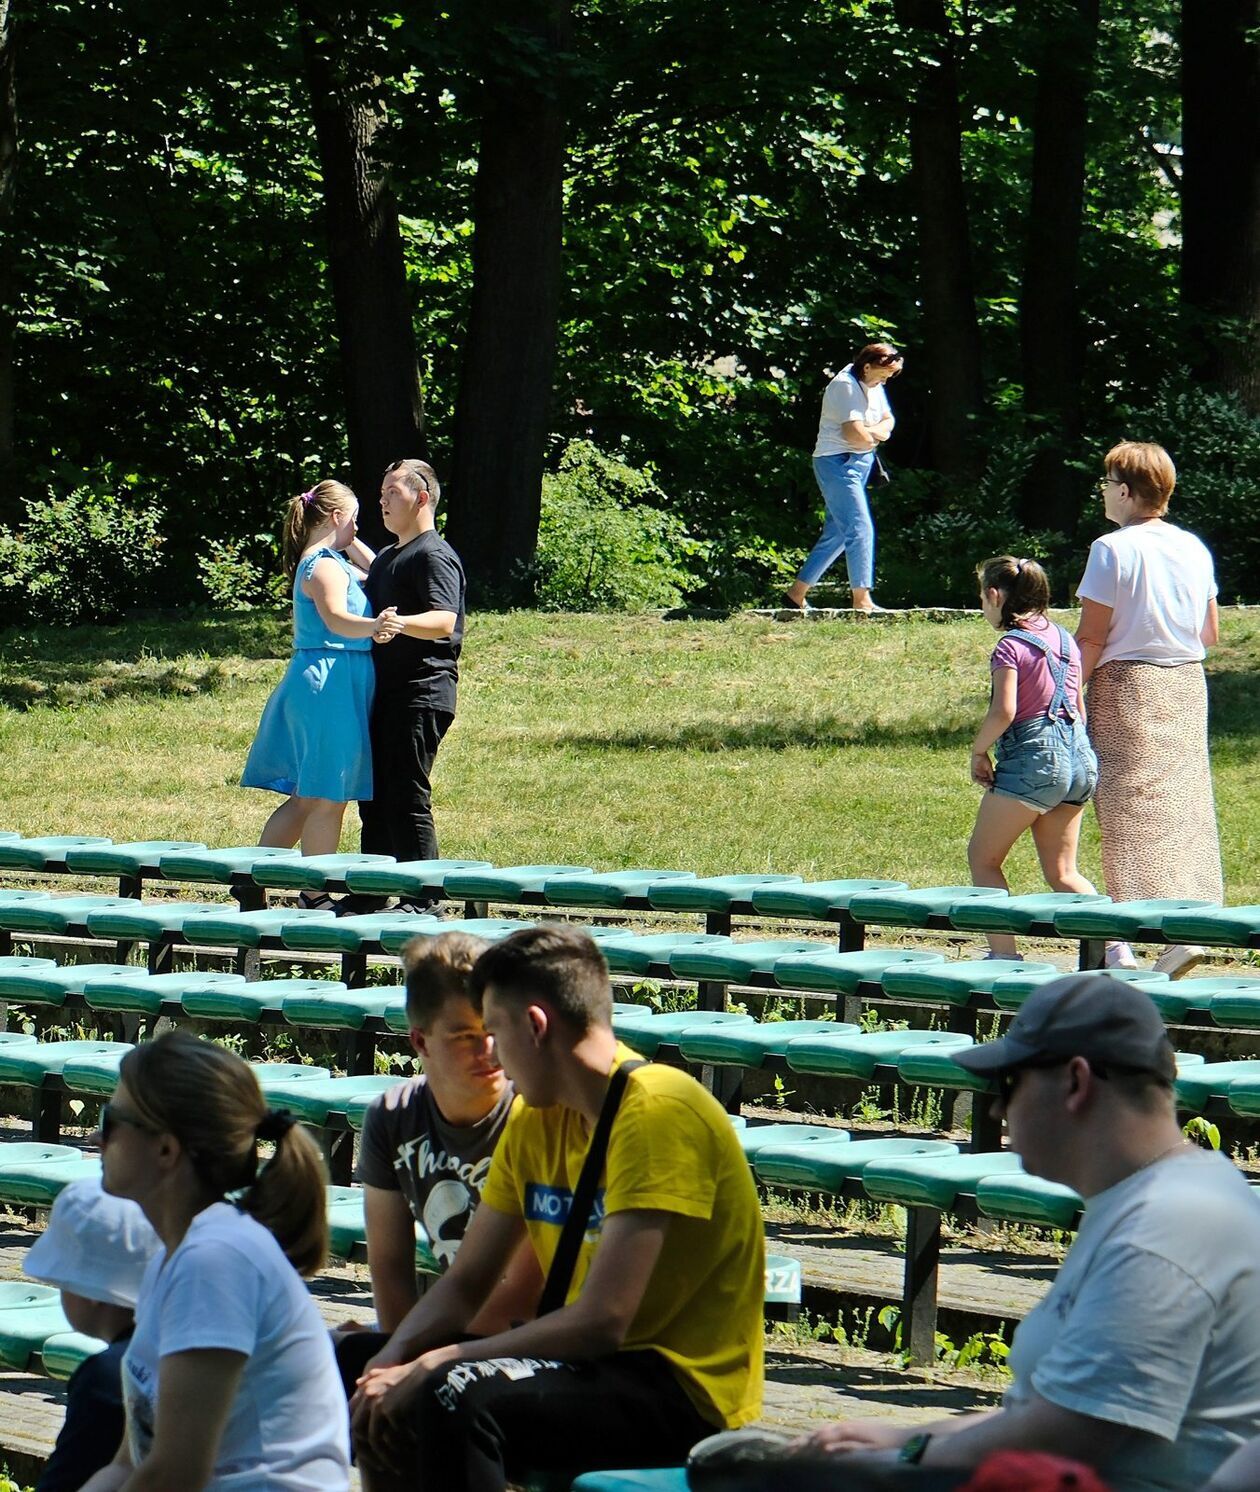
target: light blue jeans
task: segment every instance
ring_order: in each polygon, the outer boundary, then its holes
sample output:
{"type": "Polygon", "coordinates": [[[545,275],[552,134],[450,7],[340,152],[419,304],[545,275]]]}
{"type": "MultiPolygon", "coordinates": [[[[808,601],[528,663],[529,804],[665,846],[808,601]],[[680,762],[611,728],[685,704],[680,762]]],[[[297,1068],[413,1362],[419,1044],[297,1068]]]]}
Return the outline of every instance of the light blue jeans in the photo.
{"type": "Polygon", "coordinates": [[[798,579],[811,587],[825,574],[842,552],[846,555],[850,588],[870,590],[873,584],[875,533],[866,494],[867,483],[875,462],[875,452],[845,453],[813,458],[813,469],[827,509],[822,533],[799,572],[798,579]]]}

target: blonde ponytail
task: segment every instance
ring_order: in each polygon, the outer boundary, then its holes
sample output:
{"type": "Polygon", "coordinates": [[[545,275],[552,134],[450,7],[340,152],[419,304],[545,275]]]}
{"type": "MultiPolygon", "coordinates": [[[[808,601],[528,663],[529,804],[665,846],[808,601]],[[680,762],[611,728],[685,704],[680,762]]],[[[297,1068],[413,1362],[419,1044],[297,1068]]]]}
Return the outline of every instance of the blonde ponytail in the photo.
{"type": "Polygon", "coordinates": [[[291,578],[295,575],[300,556],[307,546],[311,534],[324,522],[332,519],[335,514],[356,503],[357,499],[349,487],[334,480],[322,480],[309,490],[290,499],[285,512],[282,529],[282,556],[286,574],[291,578]]]}

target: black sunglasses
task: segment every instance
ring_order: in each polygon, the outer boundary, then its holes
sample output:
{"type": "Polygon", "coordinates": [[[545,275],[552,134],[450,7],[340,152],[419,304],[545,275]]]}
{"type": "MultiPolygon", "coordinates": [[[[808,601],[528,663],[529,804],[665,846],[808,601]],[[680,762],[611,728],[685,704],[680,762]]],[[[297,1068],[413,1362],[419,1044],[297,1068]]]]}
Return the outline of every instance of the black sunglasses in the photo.
{"type": "MultiPolygon", "coordinates": [[[[1062,1057],[1029,1062],[1001,1074],[996,1080],[997,1093],[1004,1106],[1008,1105],[1018,1085],[1020,1076],[1025,1072],[1033,1070],[1043,1070],[1067,1064],[1072,1058],[1062,1057]]],[[[1115,1063],[1099,1063],[1087,1059],[1092,1075],[1103,1082],[1115,1075],[1134,1076],[1142,1074],[1152,1075],[1147,1068],[1115,1063]]]]}
{"type": "Polygon", "coordinates": [[[103,1142],[108,1142],[120,1124],[145,1133],[157,1133],[152,1128],[136,1118],[117,1110],[112,1103],[108,1102],[101,1107],[99,1118],[99,1129],[103,1142]]]}

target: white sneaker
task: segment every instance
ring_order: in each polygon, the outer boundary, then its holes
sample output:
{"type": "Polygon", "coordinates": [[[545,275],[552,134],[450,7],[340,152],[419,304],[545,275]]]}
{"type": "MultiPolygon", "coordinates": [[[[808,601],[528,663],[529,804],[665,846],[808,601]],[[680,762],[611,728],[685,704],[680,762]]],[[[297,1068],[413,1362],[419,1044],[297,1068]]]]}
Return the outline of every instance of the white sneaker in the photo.
{"type": "Polygon", "coordinates": [[[1194,945],[1171,945],[1154,961],[1153,972],[1167,974],[1172,981],[1181,978],[1206,958],[1206,950],[1202,947],[1194,945]]]}
{"type": "Polygon", "coordinates": [[[1104,970],[1118,969],[1135,970],[1139,967],[1132,949],[1126,942],[1111,942],[1106,945],[1104,957],[1104,970]]]}

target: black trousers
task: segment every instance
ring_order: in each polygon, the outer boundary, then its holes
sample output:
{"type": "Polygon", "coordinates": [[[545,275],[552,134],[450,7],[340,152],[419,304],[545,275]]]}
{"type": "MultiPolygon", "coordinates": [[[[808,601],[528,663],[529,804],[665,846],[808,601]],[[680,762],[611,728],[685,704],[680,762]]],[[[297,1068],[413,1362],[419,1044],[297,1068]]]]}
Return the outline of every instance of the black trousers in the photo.
{"type": "Polygon", "coordinates": [[[431,1376],[419,1400],[415,1461],[401,1472],[415,1474],[414,1492],[504,1492],[509,1479],[519,1482],[544,1473],[563,1473],[570,1478],[589,1470],[682,1465],[691,1446],[718,1428],[698,1415],[665,1358],[652,1351],[617,1352],[598,1359],[569,1362],[527,1358],[505,1358],[457,1363],[431,1376]]]}
{"type": "Polygon", "coordinates": [[[419,704],[406,693],[379,691],[374,700],[370,722],[374,793],[372,800],[358,804],[362,823],[361,852],[390,855],[401,861],[438,859],[438,847],[431,806],[431,776],[438,749],[454,718],[453,712],[419,704]]]}

